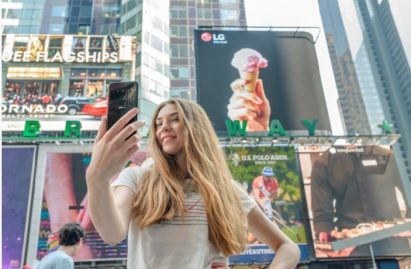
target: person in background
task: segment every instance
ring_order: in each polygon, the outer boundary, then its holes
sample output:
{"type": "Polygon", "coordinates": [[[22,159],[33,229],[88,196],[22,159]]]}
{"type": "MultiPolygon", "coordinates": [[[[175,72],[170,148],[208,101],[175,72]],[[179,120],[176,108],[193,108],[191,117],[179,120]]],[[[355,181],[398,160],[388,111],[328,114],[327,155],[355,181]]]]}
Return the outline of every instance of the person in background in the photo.
{"type": "Polygon", "coordinates": [[[269,220],[252,199],[233,179],[226,162],[214,129],[204,110],[197,104],[191,101],[179,99],[170,99],[160,104],[154,113],[149,133],[148,146],[149,154],[152,158],[151,165],[145,165],[144,168],[132,167],[124,169],[116,180],[111,184],[110,180],[112,176],[121,171],[127,161],[140,147],[141,138],[136,132],[145,124],[139,121],[126,125],[129,121],[137,115],[138,109],[132,109],[108,130],[105,116],[103,117],[94,145],[91,162],[86,174],[89,198],[90,215],[97,230],[105,242],[112,244],[120,243],[128,234],[128,268],[199,268],[228,269],[228,256],[244,251],[247,241],[247,228],[266,244],[274,250],[276,254],[269,268],[284,269],[295,268],[299,260],[300,252],[298,246],[294,243],[280,230],[276,224],[269,220]]]}
{"type": "Polygon", "coordinates": [[[278,182],[276,176],[275,178],[275,173],[271,167],[264,167],[261,176],[257,176],[253,181],[252,187],[253,189],[253,194],[257,202],[261,207],[264,211],[268,218],[272,220],[273,218],[273,214],[272,201],[277,198],[278,190],[278,182]]]}
{"type": "Polygon", "coordinates": [[[70,269],[74,268],[74,262],[72,257],[74,257],[79,249],[83,238],[84,238],[84,231],[80,224],[73,222],[64,225],[59,231],[59,241],[60,247],[55,251],[50,253],[44,257],[36,267],[38,269],[70,269]]]}

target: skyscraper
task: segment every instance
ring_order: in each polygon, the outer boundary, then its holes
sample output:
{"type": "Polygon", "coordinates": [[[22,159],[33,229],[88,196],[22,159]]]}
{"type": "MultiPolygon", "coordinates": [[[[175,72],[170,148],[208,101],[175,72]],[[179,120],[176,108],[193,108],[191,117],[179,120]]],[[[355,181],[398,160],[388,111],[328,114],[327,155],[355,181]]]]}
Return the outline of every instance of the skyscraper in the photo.
{"type": "Polygon", "coordinates": [[[199,1],[187,0],[183,1],[139,0],[122,1],[121,27],[121,35],[136,35],[138,44],[137,53],[136,79],[140,84],[140,104],[141,110],[139,117],[144,120],[149,121],[156,105],[163,100],[169,97],[177,97],[196,100],[195,59],[193,41],[194,29],[200,26],[214,27],[245,26],[246,24],[243,0],[203,0],[199,1]]]}
{"type": "MultiPolygon", "coordinates": [[[[137,38],[136,75],[135,80],[139,82],[140,88],[139,104],[140,108],[139,118],[149,123],[157,104],[169,97],[170,81],[169,76],[170,64],[169,47],[169,5],[168,1],[156,0],[130,0],[132,1],[122,2],[122,8],[121,23],[120,27],[122,35],[135,35],[137,38]]],[[[143,128],[142,133],[145,134],[148,130],[147,125],[143,128]]]]}
{"type": "Polygon", "coordinates": [[[397,0],[360,0],[356,1],[334,0],[319,0],[319,5],[337,84],[343,116],[348,133],[380,134],[381,130],[378,125],[385,119],[393,123],[393,131],[401,134],[401,138],[395,146],[395,151],[402,177],[411,180],[411,135],[409,131],[411,127],[411,21],[406,19],[411,9],[411,3],[397,0]]]}
{"type": "Polygon", "coordinates": [[[20,0],[22,1],[4,2],[2,0],[2,30],[1,34],[37,34],[40,32],[41,20],[38,19],[42,17],[44,6],[45,0],[36,1],[24,0],[20,0]]]}
{"type": "Polygon", "coordinates": [[[216,26],[220,27],[241,26],[246,26],[246,21],[243,0],[206,0],[196,1],[190,0],[182,1],[170,0],[170,78],[171,82],[170,96],[196,100],[195,60],[193,45],[193,41],[194,29],[200,26],[216,26]]]}

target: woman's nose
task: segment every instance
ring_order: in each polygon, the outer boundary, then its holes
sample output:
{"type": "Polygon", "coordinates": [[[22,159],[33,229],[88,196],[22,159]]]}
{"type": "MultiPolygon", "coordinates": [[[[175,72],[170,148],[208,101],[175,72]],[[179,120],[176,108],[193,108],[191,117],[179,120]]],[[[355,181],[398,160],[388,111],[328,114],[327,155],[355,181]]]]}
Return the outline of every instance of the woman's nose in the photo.
{"type": "Polygon", "coordinates": [[[168,122],[163,122],[162,129],[162,131],[166,131],[170,130],[171,126],[172,125],[168,122]]]}

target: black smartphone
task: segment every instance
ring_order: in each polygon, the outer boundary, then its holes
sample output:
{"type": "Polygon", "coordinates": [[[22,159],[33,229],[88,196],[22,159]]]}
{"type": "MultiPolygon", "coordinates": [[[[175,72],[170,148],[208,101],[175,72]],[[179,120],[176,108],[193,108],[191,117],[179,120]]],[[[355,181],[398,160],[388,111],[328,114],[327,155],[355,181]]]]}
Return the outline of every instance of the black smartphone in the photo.
{"type": "MultiPolygon", "coordinates": [[[[108,108],[107,117],[107,129],[109,129],[124,115],[130,110],[138,106],[138,83],[135,81],[130,81],[126,82],[113,82],[108,85],[109,91],[108,108]]],[[[130,120],[129,124],[137,120],[137,114],[136,117],[130,120]]]]}

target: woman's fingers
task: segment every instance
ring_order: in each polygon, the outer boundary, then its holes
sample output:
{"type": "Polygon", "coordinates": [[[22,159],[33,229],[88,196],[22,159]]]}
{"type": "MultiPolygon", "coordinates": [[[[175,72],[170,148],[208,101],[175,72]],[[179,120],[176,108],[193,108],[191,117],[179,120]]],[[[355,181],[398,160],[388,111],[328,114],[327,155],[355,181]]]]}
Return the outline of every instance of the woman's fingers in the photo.
{"type": "Polygon", "coordinates": [[[117,134],[121,132],[128,123],[137,115],[138,111],[138,109],[136,108],[134,108],[129,111],[123,116],[108,130],[106,134],[108,139],[110,140],[114,138],[117,134]]]}
{"type": "Polygon", "coordinates": [[[138,131],[141,127],[145,125],[145,123],[146,122],[139,120],[128,125],[120,132],[116,138],[117,139],[121,141],[129,140],[127,139],[134,133],[138,131]]]}
{"type": "Polygon", "coordinates": [[[124,151],[124,152],[129,150],[129,149],[135,145],[140,145],[141,137],[138,133],[131,135],[123,144],[119,150],[124,151]]]}
{"type": "Polygon", "coordinates": [[[106,132],[107,127],[107,123],[106,118],[105,116],[102,116],[101,121],[98,132],[97,134],[94,142],[96,143],[99,142],[106,132]]]}

